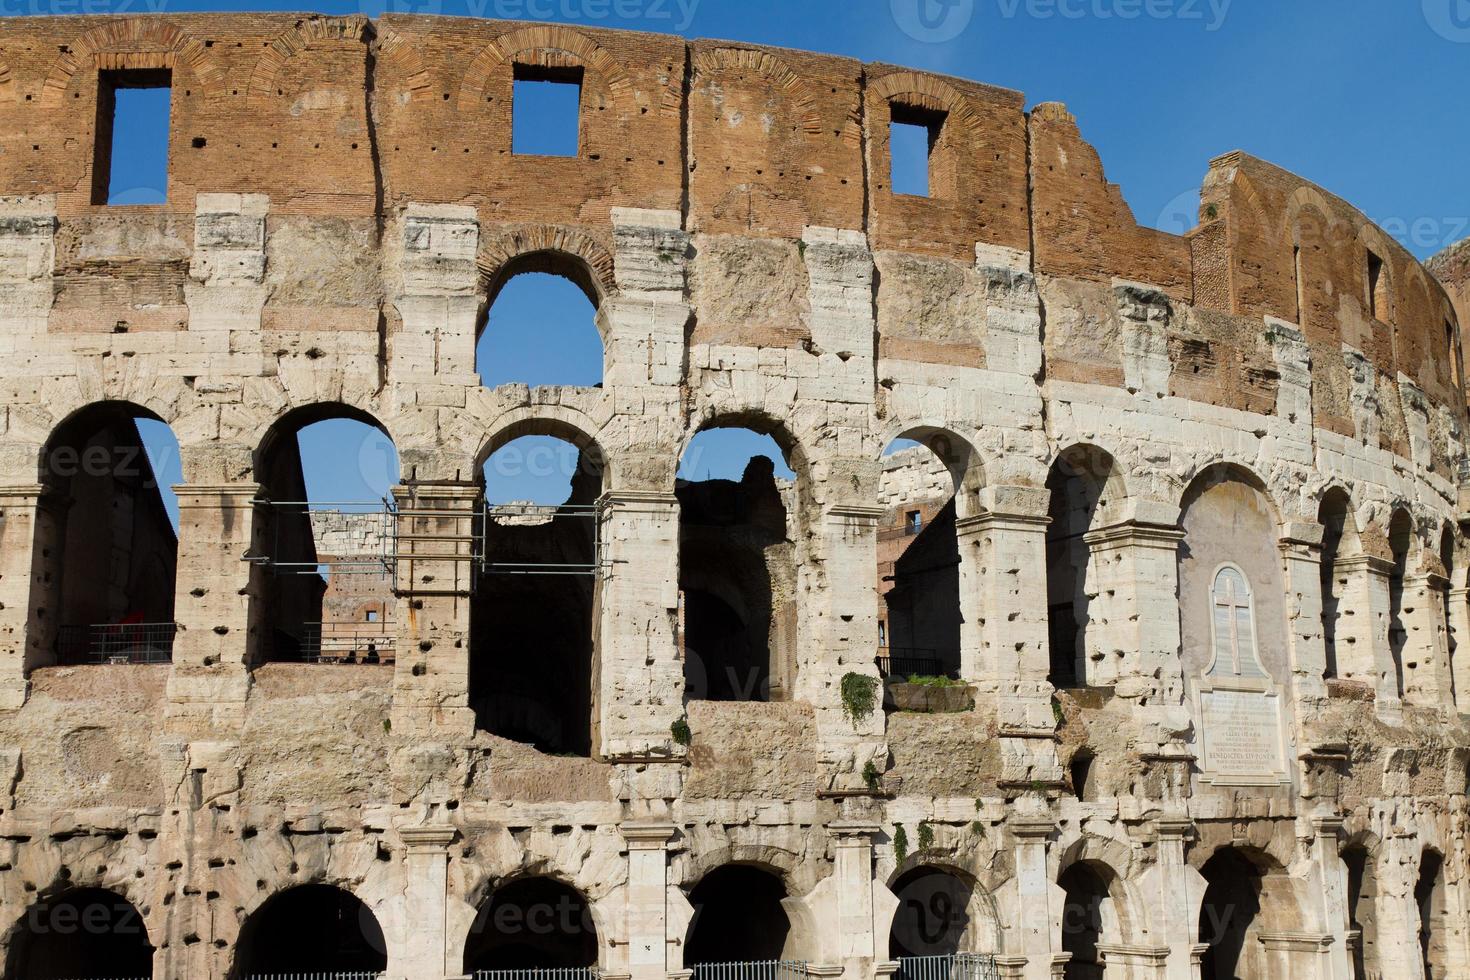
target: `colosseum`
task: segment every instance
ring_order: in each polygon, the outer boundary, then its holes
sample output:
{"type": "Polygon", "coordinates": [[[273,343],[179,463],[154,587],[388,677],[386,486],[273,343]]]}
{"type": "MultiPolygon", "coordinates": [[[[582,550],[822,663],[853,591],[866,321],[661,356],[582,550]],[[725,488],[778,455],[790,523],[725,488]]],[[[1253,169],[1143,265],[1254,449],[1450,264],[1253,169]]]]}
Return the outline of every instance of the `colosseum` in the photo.
{"type": "Polygon", "coordinates": [[[1470,476],[1459,325],[1470,312],[1470,248],[1423,265],[1347,202],[1239,150],[1208,162],[1196,228],[1181,237],[1139,225],[1065,106],[970,81],[826,55],[643,33],[428,16],[336,17],[270,13],[0,20],[0,952],[7,980],[374,978],[389,980],[1308,980],[1470,978],[1469,697],[1470,476]],[[503,286],[524,272],[564,276],[595,306],[604,369],[598,386],[482,385],[474,348],[503,286]],[[305,500],[300,432],[331,419],[372,425],[392,441],[401,468],[387,500],[328,507],[305,500]],[[142,86],[170,89],[166,201],[127,205],[108,198],[117,93],[142,86]],[[577,454],[567,503],[522,510],[487,501],[483,472],[490,455],[526,436],[563,439],[577,454]],[[576,86],[575,154],[515,153],[516,81],[576,86]],[[694,437],[723,427],[770,436],[784,459],[755,459],[739,479],[685,479],[678,462],[694,437]],[[181,447],[175,531],[139,432],[164,424],[181,447]],[[927,188],[895,191],[889,147],[899,125],[927,135],[927,188]]]}

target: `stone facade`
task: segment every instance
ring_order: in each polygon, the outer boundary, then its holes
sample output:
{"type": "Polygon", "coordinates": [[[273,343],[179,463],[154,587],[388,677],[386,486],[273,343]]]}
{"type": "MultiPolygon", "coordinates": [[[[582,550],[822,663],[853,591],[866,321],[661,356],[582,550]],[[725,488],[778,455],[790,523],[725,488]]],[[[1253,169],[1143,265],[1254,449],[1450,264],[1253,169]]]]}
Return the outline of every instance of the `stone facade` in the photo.
{"type": "Polygon", "coordinates": [[[1139,227],[1066,109],[981,84],[817,54],[547,25],[420,16],[183,15],[0,20],[0,944],[17,979],[67,895],[111,894],[137,911],[158,980],[241,978],[275,900],[326,885],[357,897],[392,980],[446,980],[475,968],[489,908],[523,882],[555,881],[586,903],[572,942],[606,978],[669,980],[710,956],[801,961],[810,976],[864,980],[892,975],[922,912],[952,912],[933,952],[990,954],[1002,977],[1470,977],[1466,698],[1470,667],[1455,645],[1470,629],[1461,485],[1466,404],[1451,295],[1350,204],[1239,151],[1210,162],[1197,229],[1182,237],[1139,227]],[[479,729],[471,695],[479,463],[524,434],[557,434],[597,461],[598,553],[584,684],[589,751],[556,755],[479,729]],[[394,664],[270,663],[269,635],[290,597],[255,559],[274,528],[260,495],[300,481],[269,449],[299,425],[335,412],[380,423],[402,457],[394,546],[394,664]],[[97,404],[125,406],[173,426],[183,458],[171,663],[57,664],[56,637],[67,506],[48,459],[97,404]],[[773,435],[798,478],[783,497],[791,571],[775,607],[789,634],[770,702],[690,700],[680,625],[681,525],[675,462],[696,431],[736,423],[773,435]],[[900,436],[928,445],[952,479],[959,670],[974,707],[941,712],[861,710],[877,679],[879,531],[898,511],[882,450],[900,436]],[[486,308],[509,276],[530,269],[565,273],[595,301],[607,365],[599,388],[480,387],[473,350],[486,308]],[[96,205],[98,100],[113,73],[169,71],[173,97],[166,205],[96,205]],[[532,158],[510,152],[513,79],[580,79],[580,154],[532,158]],[[930,197],[895,195],[887,188],[889,120],[931,126],[930,197]],[[708,938],[750,915],[744,955],[708,938]],[[1059,631],[1072,674],[1056,673],[1059,631]]]}

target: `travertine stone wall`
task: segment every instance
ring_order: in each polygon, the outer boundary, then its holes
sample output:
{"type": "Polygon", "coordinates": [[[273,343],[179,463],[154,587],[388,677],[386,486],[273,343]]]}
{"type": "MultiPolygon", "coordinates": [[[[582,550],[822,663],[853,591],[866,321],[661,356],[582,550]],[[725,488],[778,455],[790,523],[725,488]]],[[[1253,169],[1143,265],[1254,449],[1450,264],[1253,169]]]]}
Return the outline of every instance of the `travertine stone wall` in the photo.
{"type": "Polygon", "coordinates": [[[1195,978],[1224,858],[1239,854],[1260,876],[1241,977],[1348,978],[1359,933],[1341,849],[1362,845],[1376,871],[1375,948],[1383,975],[1422,978],[1416,884],[1427,853],[1444,857],[1443,900],[1429,925],[1438,977],[1470,977],[1470,872],[1465,851],[1467,564],[1461,529],[1466,400],[1458,365],[1464,277],[1456,254],[1439,265],[1450,291],[1355,209],[1304,180],[1237,151],[1208,164],[1198,227],[1182,237],[1139,227],[1067,109],[973,82],[817,54],[565,26],[397,15],[376,19],[271,13],[0,20],[0,943],[10,952],[32,903],[78,886],[112,888],[142,912],[161,980],[229,978],[247,917],[294,884],[331,883],[359,896],[382,926],[393,980],[456,978],[477,908],[508,878],[547,874],[577,888],[591,904],[604,977],[683,977],[693,886],[724,864],[756,865],[781,878],[791,930],[783,953],[824,977],[890,976],[890,930],[915,867],[952,869],[972,888],[964,950],[995,954],[1003,977],[1066,976],[1066,872],[1082,864],[1109,882],[1099,946],[1112,978],[1195,978]],[[525,434],[560,435],[600,461],[604,571],[595,584],[590,758],[559,757],[477,730],[469,699],[473,567],[454,551],[475,521],[480,463],[525,434]],[[264,663],[270,589],[261,565],[268,442],[331,410],[379,421],[400,452],[393,665],[264,663]],[[53,583],[61,534],[42,450],[75,412],[114,401],[171,425],[184,462],[172,664],[55,666],[53,583]],[[733,423],[772,434],[798,478],[785,499],[792,563],[790,683],[776,703],[690,701],[680,651],[678,458],[696,431],[733,423]],[[975,704],[960,714],[852,713],[842,691],[877,677],[878,533],[910,493],[955,492],[962,678],[975,704]],[[473,355],[484,313],[508,278],[524,270],[564,273],[594,301],[606,358],[602,387],[480,387],[473,355]],[[1106,683],[1057,691],[1048,678],[1047,537],[1052,465],[1074,446],[1110,461],[1107,499],[1087,530],[1088,650],[1107,662],[1106,683]],[[1263,675],[1250,680],[1280,707],[1276,767],[1233,777],[1211,753],[1203,697],[1240,681],[1212,674],[1215,573],[1228,563],[1251,577],[1263,675]],[[91,204],[100,72],[163,67],[173,72],[167,203],[134,208],[91,204]],[[564,159],[511,153],[512,82],[517,70],[581,70],[580,152],[564,159]],[[927,199],[890,192],[887,123],[896,111],[940,120],[927,199]],[[1330,568],[1340,590],[1334,677],[1323,644],[1321,500],[1333,489],[1348,494],[1356,537],[1330,568]],[[909,484],[884,467],[883,449],[902,436],[941,452],[942,467],[909,484]],[[1384,262],[1379,297],[1368,299],[1369,253],[1384,262]],[[1389,531],[1401,513],[1411,530],[1397,553],[1389,531]]]}

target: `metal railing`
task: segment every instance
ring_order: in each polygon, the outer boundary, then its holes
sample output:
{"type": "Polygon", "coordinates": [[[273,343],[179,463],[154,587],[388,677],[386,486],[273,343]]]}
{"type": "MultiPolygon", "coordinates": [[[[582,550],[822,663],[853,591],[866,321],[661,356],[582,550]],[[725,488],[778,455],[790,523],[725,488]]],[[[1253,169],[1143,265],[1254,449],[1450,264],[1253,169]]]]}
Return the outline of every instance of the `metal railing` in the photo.
{"type": "Polygon", "coordinates": [[[993,956],[987,954],[967,953],[901,957],[897,959],[899,967],[894,976],[894,980],[999,980],[999,972],[993,956]]]}
{"type": "Polygon", "coordinates": [[[930,522],[923,521],[907,522],[878,530],[878,541],[884,541],[895,540],[919,535],[930,522]]]}
{"type": "Polygon", "coordinates": [[[902,679],[911,676],[946,676],[958,680],[958,671],[945,665],[937,656],[937,651],[929,648],[912,648],[891,647],[879,649],[889,651],[886,653],[880,652],[876,659],[876,664],[881,675],[887,679],[902,679]]]}
{"type": "Polygon", "coordinates": [[[259,974],[248,974],[244,980],[379,980],[387,974],[373,971],[356,971],[354,972],[314,972],[259,974]]]}
{"type": "Polygon", "coordinates": [[[371,664],[396,662],[396,630],[392,622],[321,622],[304,624],[304,631],[299,640],[299,655],[301,660],[308,663],[343,664],[371,664]]]}
{"type": "Polygon", "coordinates": [[[479,970],[471,974],[472,980],[600,980],[600,976],[596,968],[523,968],[521,969],[479,970]]]}
{"type": "Polygon", "coordinates": [[[767,961],[742,961],[715,963],[694,964],[691,980],[805,980],[808,974],[806,962],[790,960],[771,960],[767,961]]]}
{"type": "Polygon", "coordinates": [[[602,526],[606,508],[604,504],[581,504],[543,505],[524,503],[486,504],[484,510],[487,543],[481,568],[485,574],[502,575],[574,575],[595,576],[603,569],[602,526]],[[494,560],[488,540],[492,536],[489,528],[494,527],[501,530],[546,524],[565,518],[593,521],[593,557],[590,562],[580,563],[494,560]]]}
{"type": "Polygon", "coordinates": [[[384,498],[376,501],[281,501],[257,499],[254,504],[270,514],[271,544],[265,555],[247,555],[246,560],[280,574],[307,575],[392,574],[397,535],[398,507],[392,498],[384,498]],[[299,528],[303,521],[311,531],[309,537],[301,538],[299,528]],[[283,539],[286,534],[297,535],[288,541],[283,539]],[[294,524],[298,527],[294,532],[286,530],[294,524]]]}
{"type": "Polygon", "coordinates": [[[56,660],[61,665],[110,664],[158,664],[171,662],[177,623],[130,623],[126,624],[97,624],[60,626],[57,637],[56,660]]]}

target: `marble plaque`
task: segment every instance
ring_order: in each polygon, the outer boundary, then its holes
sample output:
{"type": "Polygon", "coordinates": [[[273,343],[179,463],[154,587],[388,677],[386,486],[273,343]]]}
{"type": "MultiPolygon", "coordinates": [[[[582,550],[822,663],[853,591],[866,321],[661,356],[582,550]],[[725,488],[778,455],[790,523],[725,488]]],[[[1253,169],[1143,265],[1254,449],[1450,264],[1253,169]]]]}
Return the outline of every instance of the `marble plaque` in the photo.
{"type": "Polygon", "coordinates": [[[1258,691],[1214,690],[1200,693],[1200,710],[1204,752],[1201,766],[1206,776],[1223,781],[1248,783],[1253,779],[1263,783],[1276,783],[1285,772],[1282,756],[1282,735],[1278,696],[1258,691]]]}

